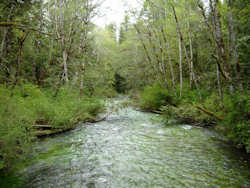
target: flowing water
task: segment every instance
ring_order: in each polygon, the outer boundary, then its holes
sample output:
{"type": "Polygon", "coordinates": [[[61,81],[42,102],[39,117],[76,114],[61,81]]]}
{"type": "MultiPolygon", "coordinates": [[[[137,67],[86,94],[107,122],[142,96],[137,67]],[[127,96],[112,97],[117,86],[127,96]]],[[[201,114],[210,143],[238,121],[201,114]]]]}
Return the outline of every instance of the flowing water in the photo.
{"type": "Polygon", "coordinates": [[[26,180],[25,187],[48,188],[78,188],[82,187],[91,188],[128,188],[139,187],[143,188],[166,187],[209,187],[213,188],[218,187],[250,187],[250,178],[249,161],[244,154],[234,149],[223,141],[214,131],[202,128],[194,127],[187,125],[165,125],[160,120],[160,116],[153,114],[136,111],[129,107],[126,107],[114,112],[108,116],[106,120],[98,123],[90,123],[79,126],[76,130],[45,139],[36,146],[36,160],[30,165],[20,172],[26,180]]]}

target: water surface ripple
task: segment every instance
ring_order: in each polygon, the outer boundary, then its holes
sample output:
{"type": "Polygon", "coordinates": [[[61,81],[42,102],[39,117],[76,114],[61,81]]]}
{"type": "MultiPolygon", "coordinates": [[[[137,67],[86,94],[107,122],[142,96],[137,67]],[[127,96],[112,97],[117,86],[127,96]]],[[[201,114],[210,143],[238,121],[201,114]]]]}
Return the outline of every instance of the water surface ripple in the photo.
{"type": "Polygon", "coordinates": [[[145,113],[136,111],[129,107],[119,110],[108,117],[106,121],[83,125],[73,131],[50,138],[45,139],[36,146],[37,156],[37,161],[21,172],[27,179],[27,187],[44,188],[61,188],[66,187],[71,188],[78,188],[82,187],[91,188],[131,188],[136,187],[140,188],[167,187],[209,187],[213,188],[220,187],[250,187],[250,179],[249,162],[244,155],[221,140],[219,136],[211,130],[183,125],[166,125],[155,120],[159,117],[153,114],[145,113]]]}

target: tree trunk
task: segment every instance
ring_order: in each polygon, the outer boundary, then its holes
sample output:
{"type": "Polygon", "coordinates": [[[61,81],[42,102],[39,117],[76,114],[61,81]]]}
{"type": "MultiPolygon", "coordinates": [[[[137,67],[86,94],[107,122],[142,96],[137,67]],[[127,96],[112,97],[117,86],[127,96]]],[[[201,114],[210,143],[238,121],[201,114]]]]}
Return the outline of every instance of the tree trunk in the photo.
{"type": "Polygon", "coordinates": [[[190,88],[192,88],[192,84],[194,80],[193,75],[194,70],[193,69],[193,51],[192,40],[190,30],[190,24],[188,20],[188,26],[189,32],[188,33],[190,48],[190,61],[191,59],[190,66],[190,88]]]}
{"type": "MultiPolygon", "coordinates": [[[[8,32],[8,28],[9,29],[8,27],[4,28],[3,34],[2,38],[3,36],[0,48],[0,67],[2,62],[4,51],[4,49],[6,45],[6,40],[8,32]]],[[[13,11],[15,6],[14,5],[13,3],[10,10],[10,12],[7,18],[7,22],[10,22],[13,11]]]]}
{"type": "Polygon", "coordinates": [[[63,76],[64,80],[68,86],[69,79],[68,78],[68,69],[67,64],[68,54],[66,49],[64,49],[63,52],[63,74],[64,72],[63,76]]]}
{"type": "Polygon", "coordinates": [[[156,29],[153,29],[154,33],[156,37],[155,40],[159,39],[157,40],[159,40],[160,50],[161,60],[159,62],[160,69],[162,77],[163,82],[164,82],[167,89],[169,90],[169,86],[167,78],[167,74],[165,60],[165,54],[163,48],[163,44],[161,34],[161,29],[162,31],[161,27],[159,27],[159,31],[158,33],[156,29]]]}
{"type": "Polygon", "coordinates": [[[182,97],[183,83],[182,67],[182,51],[181,42],[181,38],[179,38],[179,65],[180,79],[180,97],[182,97]]]}
{"type": "Polygon", "coordinates": [[[77,83],[79,79],[79,75],[78,71],[76,71],[72,82],[72,86],[74,89],[77,85],[77,83]]]}
{"type": "MultiPolygon", "coordinates": [[[[156,46],[155,45],[152,39],[152,34],[149,28],[148,27],[148,32],[147,30],[149,44],[151,45],[152,49],[152,56],[155,57],[156,63],[157,61],[158,68],[158,72],[160,72],[160,78],[162,81],[161,77],[162,78],[164,78],[164,74],[163,71],[162,72],[160,65],[161,67],[161,60],[157,52],[156,46]]],[[[168,89],[168,84],[167,87],[168,89]]],[[[163,80],[164,81],[164,79],[163,80]]]]}
{"type": "Polygon", "coordinates": [[[185,55],[188,61],[190,61],[189,66],[190,64],[190,81],[194,81],[196,87],[201,101],[202,99],[202,97],[199,86],[197,82],[197,81],[193,68],[193,57],[192,44],[191,35],[190,37],[190,49],[191,59],[189,58],[187,52],[184,41],[183,42],[184,49],[185,53],[185,55]]]}
{"type": "Polygon", "coordinates": [[[171,77],[173,88],[175,95],[176,97],[177,95],[175,80],[174,72],[172,62],[169,51],[168,45],[166,42],[166,49],[168,57],[169,66],[170,66],[171,77]]]}
{"type": "Polygon", "coordinates": [[[14,94],[13,92],[15,88],[19,81],[19,79],[21,75],[21,66],[22,52],[23,46],[26,39],[29,33],[27,31],[26,34],[25,32],[21,38],[18,38],[19,46],[17,56],[16,73],[15,71],[14,81],[11,93],[11,96],[15,95],[14,94]]]}
{"type": "Polygon", "coordinates": [[[231,0],[227,0],[227,2],[229,10],[228,14],[229,32],[229,47],[228,51],[230,55],[228,56],[233,59],[232,60],[234,65],[234,69],[237,80],[237,82],[241,91],[243,90],[243,86],[241,81],[241,77],[238,55],[236,40],[236,38],[234,30],[233,16],[232,11],[232,4],[231,0]]]}
{"type": "Polygon", "coordinates": [[[212,40],[209,40],[211,44],[215,46],[215,51],[216,49],[217,56],[213,56],[215,59],[219,69],[220,73],[225,79],[229,80],[226,73],[225,73],[220,56],[219,55],[219,48],[218,41],[216,35],[216,31],[215,22],[216,24],[214,13],[214,7],[211,0],[209,0],[209,4],[212,15],[212,24],[210,25],[206,16],[206,12],[204,8],[200,3],[199,6],[200,10],[201,8],[202,14],[202,15],[207,26],[211,33],[211,36],[212,40]]]}
{"type": "Polygon", "coordinates": [[[220,100],[221,103],[223,103],[223,97],[221,85],[220,73],[218,63],[216,67],[217,67],[217,78],[218,88],[220,100]]]}
{"type": "Polygon", "coordinates": [[[84,79],[85,65],[85,64],[84,60],[82,63],[80,78],[80,97],[84,96],[83,95],[83,93],[84,79]]]}
{"type": "MultiPolygon", "coordinates": [[[[162,25],[161,30],[161,31],[163,38],[165,49],[166,54],[168,58],[168,61],[170,69],[172,83],[174,94],[175,92],[175,96],[177,96],[176,90],[175,79],[173,67],[172,62],[169,51],[169,47],[167,42],[166,35],[165,37],[166,31],[165,33],[164,28],[162,25]]],[[[166,16],[166,9],[165,11],[165,18],[166,16]]]]}
{"type": "Polygon", "coordinates": [[[140,41],[142,45],[147,58],[148,62],[152,69],[156,80],[157,78],[158,80],[157,72],[153,64],[151,63],[153,63],[148,51],[148,50],[144,41],[141,35],[141,33],[139,29],[135,24],[134,26],[138,34],[139,38],[140,41]]]}
{"type": "MultiPolygon", "coordinates": [[[[182,42],[183,46],[184,52],[186,58],[188,62],[189,63],[189,67],[191,67],[190,65],[194,63],[192,63],[193,60],[188,57],[186,46],[183,38],[181,30],[179,24],[178,19],[176,14],[175,9],[173,5],[171,5],[173,10],[174,18],[175,18],[176,26],[179,37],[179,45],[181,45],[182,42]]],[[[201,101],[202,99],[202,95],[201,97],[200,89],[197,82],[195,75],[195,73],[194,72],[190,70],[191,73],[190,74],[194,81],[199,95],[201,101]]],[[[180,50],[180,46],[179,47],[180,50]]]]}
{"type": "MultiPolygon", "coordinates": [[[[205,11],[204,9],[201,5],[200,7],[203,13],[203,16],[207,25],[211,32],[215,47],[215,51],[216,55],[215,60],[217,63],[216,65],[217,77],[218,91],[221,104],[223,103],[223,96],[221,80],[221,76],[222,74],[225,79],[226,77],[224,73],[223,66],[222,68],[221,63],[219,57],[218,45],[215,32],[215,19],[213,15],[212,18],[212,26],[210,26],[207,19],[206,20],[205,11]]],[[[212,14],[214,11],[214,9],[210,0],[210,7],[212,14]]],[[[211,44],[213,44],[212,41],[213,40],[210,40],[211,44]]]]}
{"type": "Polygon", "coordinates": [[[22,52],[24,43],[29,33],[27,32],[23,34],[23,35],[19,40],[18,38],[19,42],[19,47],[17,57],[17,66],[16,75],[15,82],[14,86],[15,85],[18,83],[20,75],[21,75],[21,66],[22,52]]]}
{"type": "Polygon", "coordinates": [[[38,41],[39,40],[35,39],[34,44],[34,49],[35,47],[34,52],[35,53],[34,56],[35,56],[32,62],[32,80],[38,84],[39,80],[37,73],[37,65],[36,60],[37,60],[36,58],[38,54],[39,51],[38,46],[38,41]]]}
{"type": "MultiPolygon", "coordinates": [[[[224,63],[223,64],[226,76],[228,78],[229,84],[229,88],[231,93],[233,93],[234,89],[232,84],[233,80],[230,71],[230,65],[227,56],[225,48],[224,40],[223,39],[222,30],[221,21],[220,19],[221,15],[218,8],[218,4],[219,4],[218,0],[215,0],[214,9],[214,13],[213,11],[215,23],[215,33],[216,39],[218,44],[216,45],[218,49],[217,49],[219,53],[218,52],[220,60],[224,63]]],[[[211,0],[210,1],[211,3],[211,0]]]]}

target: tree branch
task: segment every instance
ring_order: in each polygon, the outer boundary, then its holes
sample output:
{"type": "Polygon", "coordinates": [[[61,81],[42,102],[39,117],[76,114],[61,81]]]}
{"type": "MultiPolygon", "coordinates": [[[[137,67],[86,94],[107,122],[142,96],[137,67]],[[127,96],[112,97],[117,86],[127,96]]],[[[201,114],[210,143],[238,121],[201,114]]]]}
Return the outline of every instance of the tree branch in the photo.
{"type": "Polygon", "coordinates": [[[224,119],[218,116],[212,112],[211,112],[206,109],[199,106],[196,106],[196,108],[211,116],[220,121],[223,121],[224,119]]]}
{"type": "Polygon", "coordinates": [[[0,27],[14,27],[18,29],[28,30],[40,33],[41,34],[49,36],[57,40],[61,38],[57,38],[55,34],[45,32],[38,30],[40,29],[33,28],[29,26],[20,24],[19,23],[11,22],[0,22],[0,27]]]}

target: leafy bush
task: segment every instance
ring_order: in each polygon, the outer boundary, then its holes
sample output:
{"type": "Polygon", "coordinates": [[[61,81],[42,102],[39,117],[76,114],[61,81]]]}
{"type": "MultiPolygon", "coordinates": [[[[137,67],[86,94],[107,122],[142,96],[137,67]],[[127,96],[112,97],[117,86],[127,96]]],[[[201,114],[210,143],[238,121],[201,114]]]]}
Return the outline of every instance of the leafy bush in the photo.
{"type": "Polygon", "coordinates": [[[33,138],[29,134],[28,129],[35,121],[35,114],[31,108],[27,108],[25,104],[24,99],[19,96],[10,97],[11,91],[7,88],[1,87],[0,90],[0,160],[1,166],[0,164],[0,169],[10,169],[12,164],[16,161],[22,159],[23,156],[28,152],[30,140],[33,138]]]}
{"type": "MultiPolygon", "coordinates": [[[[207,97],[202,105],[208,110],[223,118],[225,121],[220,122],[216,128],[219,132],[223,132],[226,137],[240,147],[245,147],[248,152],[250,152],[250,123],[249,119],[250,115],[250,96],[247,94],[238,93],[230,94],[224,93],[222,104],[217,94],[213,93],[211,96],[207,97]]],[[[203,114],[203,118],[207,116],[207,120],[211,120],[213,118],[207,115],[203,114]]]]}
{"type": "MultiPolygon", "coordinates": [[[[180,104],[184,102],[185,103],[200,103],[201,101],[200,102],[200,97],[198,92],[197,89],[190,89],[189,83],[185,82],[183,84],[182,97],[177,100],[178,104],[180,104]]],[[[207,91],[204,89],[200,88],[200,92],[203,100],[205,100],[208,96],[209,95],[207,91]]],[[[176,88],[177,89],[177,93],[179,96],[180,90],[180,85],[178,84],[176,88]]]]}
{"type": "MultiPolygon", "coordinates": [[[[216,126],[216,130],[223,133],[230,140],[234,142],[237,146],[246,148],[247,152],[250,152],[250,97],[248,93],[243,94],[239,93],[230,94],[224,93],[223,101],[221,103],[220,99],[216,93],[213,93],[209,96],[203,92],[206,97],[202,102],[197,99],[197,95],[192,92],[188,94],[184,92],[185,94],[180,102],[177,107],[169,105],[163,106],[160,109],[165,112],[168,118],[172,118],[176,119],[181,123],[203,123],[214,122],[216,119],[196,109],[195,106],[202,106],[207,110],[212,112],[225,120],[221,122],[216,126]]],[[[144,101],[148,101],[147,106],[152,107],[149,105],[156,104],[157,108],[160,104],[162,106],[161,100],[156,97],[149,98],[158,90],[152,91],[152,87],[145,90],[144,93],[144,101]],[[158,103],[154,103],[154,100],[158,100],[158,103]]]]}
{"type": "Polygon", "coordinates": [[[177,107],[168,105],[169,106],[165,106],[161,107],[161,109],[166,115],[168,119],[171,118],[178,120],[179,123],[186,123],[190,124],[195,123],[201,123],[207,121],[207,117],[198,110],[196,109],[194,105],[187,103],[183,103],[185,104],[182,104],[177,107]]]}
{"type": "Polygon", "coordinates": [[[167,89],[161,87],[157,84],[152,85],[154,86],[149,86],[145,87],[141,95],[141,100],[140,105],[142,109],[147,110],[159,110],[162,105],[172,104],[173,102],[173,97],[171,96],[170,95],[167,89]]]}
{"type": "Polygon", "coordinates": [[[28,83],[21,86],[17,87],[12,91],[4,86],[0,86],[0,169],[10,169],[16,161],[23,160],[30,149],[31,140],[33,139],[31,132],[31,126],[37,124],[47,124],[55,127],[66,128],[71,127],[75,124],[81,121],[84,121],[88,118],[92,118],[104,110],[104,106],[101,101],[94,97],[90,98],[86,96],[80,98],[79,91],[66,88],[61,88],[56,98],[54,98],[52,92],[43,90],[43,91],[36,86],[28,83]]]}
{"type": "MultiPolygon", "coordinates": [[[[249,122],[250,116],[250,96],[246,93],[247,94],[238,93],[230,94],[224,93],[222,104],[217,94],[213,93],[211,96],[207,97],[203,103],[204,104],[198,104],[205,107],[209,111],[214,113],[218,116],[223,118],[225,120],[219,123],[216,128],[218,131],[223,132],[228,139],[234,142],[237,146],[241,147],[245,147],[248,152],[250,152],[250,120],[249,122]]],[[[210,121],[214,118],[210,116],[203,113],[198,117],[204,121],[210,121]]],[[[192,108],[187,108],[190,109],[192,108]]]]}
{"type": "Polygon", "coordinates": [[[245,146],[247,151],[250,152],[250,102],[250,98],[249,94],[246,94],[236,93],[233,95],[226,95],[225,94],[223,103],[224,105],[223,112],[225,119],[225,121],[219,126],[221,126],[225,127],[225,131],[224,131],[228,138],[234,142],[240,147],[245,146]]]}

